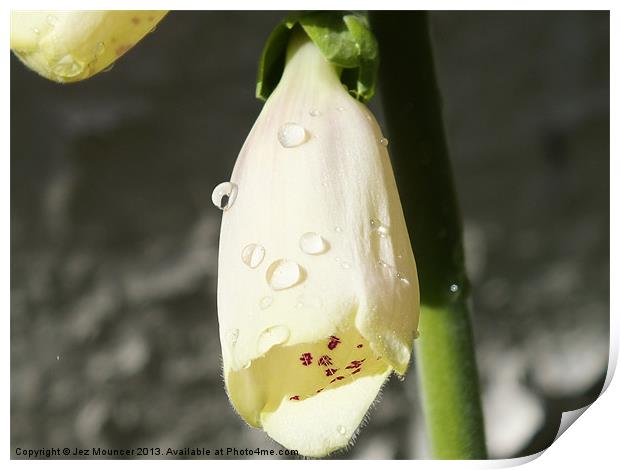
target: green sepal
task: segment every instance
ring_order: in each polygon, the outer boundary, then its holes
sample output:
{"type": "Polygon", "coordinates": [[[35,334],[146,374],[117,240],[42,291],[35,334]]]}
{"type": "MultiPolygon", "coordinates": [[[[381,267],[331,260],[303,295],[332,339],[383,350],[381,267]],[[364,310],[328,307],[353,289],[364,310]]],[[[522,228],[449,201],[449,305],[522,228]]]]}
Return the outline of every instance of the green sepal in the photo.
{"type": "Polygon", "coordinates": [[[329,62],[342,69],[341,80],[352,96],[363,102],[367,101],[374,95],[378,64],[378,45],[365,16],[355,12],[328,11],[326,12],[297,12],[287,16],[272,32],[268,38],[262,53],[258,71],[256,95],[259,99],[266,100],[278,84],[284,69],[287,45],[293,28],[298,24],[315,44],[329,62]]]}

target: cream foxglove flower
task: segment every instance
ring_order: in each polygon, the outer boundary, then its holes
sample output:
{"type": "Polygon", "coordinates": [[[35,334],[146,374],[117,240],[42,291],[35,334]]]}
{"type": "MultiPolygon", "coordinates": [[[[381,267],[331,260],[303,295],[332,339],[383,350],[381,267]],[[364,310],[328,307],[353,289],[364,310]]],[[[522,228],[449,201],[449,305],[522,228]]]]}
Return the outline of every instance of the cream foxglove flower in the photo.
{"type": "Polygon", "coordinates": [[[220,240],[218,292],[218,308],[223,357],[224,378],[232,405],[250,425],[263,428],[277,442],[306,456],[323,456],[348,444],[391,372],[406,373],[418,321],[419,295],[415,263],[384,138],[369,110],[350,96],[340,83],[336,69],[327,62],[314,44],[301,35],[292,39],[282,79],[264,106],[239,155],[230,181],[217,186],[212,196],[215,204],[224,209],[220,240]]]}
{"type": "Polygon", "coordinates": [[[59,82],[72,82],[85,79],[105,69],[131,48],[156,26],[159,21],[166,15],[167,11],[155,11],[140,10],[136,11],[11,11],[11,48],[20,60],[32,70],[49,79],[59,82]]]}

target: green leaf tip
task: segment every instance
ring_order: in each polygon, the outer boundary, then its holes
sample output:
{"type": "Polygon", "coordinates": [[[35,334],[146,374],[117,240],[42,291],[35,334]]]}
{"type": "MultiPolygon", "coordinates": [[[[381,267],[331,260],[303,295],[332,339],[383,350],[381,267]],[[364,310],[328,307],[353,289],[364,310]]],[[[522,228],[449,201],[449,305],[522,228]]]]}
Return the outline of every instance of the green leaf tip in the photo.
{"type": "Polygon", "coordinates": [[[256,93],[257,99],[266,100],[279,83],[285,64],[286,50],[293,28],[298,24],[319,49],[329,62],[342,69],[341,80],[352,96],[363,102],[370,100],[374,94],[378,67],[378,45],[364,14],[357,12],[329,11],[315,11],[311,12],[295,12],[287,16],[271,33],[267,40],[261,56],[258,71],[256,93]]]}

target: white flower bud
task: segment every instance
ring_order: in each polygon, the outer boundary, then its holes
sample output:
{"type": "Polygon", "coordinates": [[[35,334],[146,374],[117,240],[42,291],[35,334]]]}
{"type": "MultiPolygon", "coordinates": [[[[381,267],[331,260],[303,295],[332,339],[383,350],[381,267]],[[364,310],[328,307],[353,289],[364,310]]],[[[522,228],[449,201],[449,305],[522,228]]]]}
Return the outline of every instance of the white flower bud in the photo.
{"type": "Polygon", "coordinates": [[[22,62],[34,71],[47,78],[59,82],[72,82],[85,79],[105,69],[131,48],[156,26],[159,21],[166,15],[167,11],[126,11],[15,11],[11,13],[11,48],[22,62]]]}
{"type": "Polygon", "coordinates": [[[351,97],[340,83],[336,69],[327,62],[313,43],[301,36],[293,38],[281,82],[267,101],[241,151],[229,183],[214,193],[214,202],[224,208],[220,239],[218,305],[225,382],[233,406],[250,425],[262,428],[284,446],[306,456],[323,456],[348,444],[392,370],[404,375],[409,361],[419,313],[419,293],[415,263],[387,149],[387,143],[369,109],[351,97]]]}

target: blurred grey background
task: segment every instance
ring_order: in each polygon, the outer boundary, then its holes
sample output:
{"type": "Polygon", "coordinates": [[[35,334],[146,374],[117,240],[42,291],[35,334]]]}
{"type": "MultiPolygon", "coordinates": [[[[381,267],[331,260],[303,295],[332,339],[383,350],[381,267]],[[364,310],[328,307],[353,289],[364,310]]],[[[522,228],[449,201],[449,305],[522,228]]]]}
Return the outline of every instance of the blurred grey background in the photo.
{"type": "MultiPolygon", "coordinates": [[[[18,447],[198,447],[281,448],[262,433],[246,426],[229,405],[221,380],[215,293],[220,212],[210,203],[211,188],[229,177],[235,158],[262,105],[254,97],[256,63],[266,37],[283,15],[277,12],[173,12],[141,43],[107,72],[83,83],[61,86],[37,77],[11,56],[11,449],[18,447]]],[[[467,262],[473,286],[473,315],[490,456],[494,458],[527,455],[547,447],[554,439],[562,411],[582,407],[597,398],[607,369],[609,326],[609,15],[604,12],[439,12],[431,14],[437,68],[444,101],[444,115],[464,221],[467,262]]],[[[353,448],[336,454],[335,458],[425,458],[428,454],[416,389],[415,364],[404,382],[392,379],[353,448]]],[[[371,104],[382,122],[379,96],[371,104]]]]}

